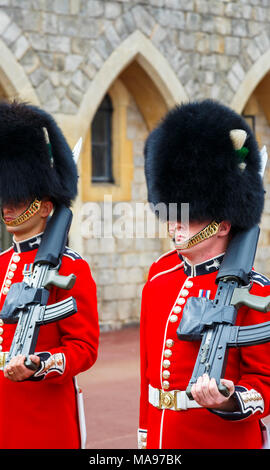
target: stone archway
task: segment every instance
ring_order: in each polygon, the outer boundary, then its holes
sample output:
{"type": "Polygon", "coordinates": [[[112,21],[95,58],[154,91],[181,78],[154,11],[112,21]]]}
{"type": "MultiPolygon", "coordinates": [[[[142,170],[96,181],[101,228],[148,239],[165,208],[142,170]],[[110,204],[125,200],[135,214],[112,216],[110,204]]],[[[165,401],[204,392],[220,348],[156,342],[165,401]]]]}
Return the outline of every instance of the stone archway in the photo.
{"type": "Polygon", "coordinates": [[[233,109],[241,114],[249,98],[267,73],[269,72],[270,68],[270,48],[257,60],[246,74],[230,104],[233,109]]]}
{"type": "MultiPolygon", "coordinates": [[[[101,303],[101,321],[110,322],[113,317],[116,323],[138,319],[140,292],[150,265],[161,253],[170,249],[167,238],[144,235],[137,236],[137,230],[136,235],[119,240],[115,233],[110,238],[79,236],[75,229],[85,222],[84,215],[80,220],[80,215],[89,202],[95,204],[103,215],[104,194],[111,197],[113,211],[121,206],[133,209],[133,214],[128,220],[134,228],[138,220],[136,211],[139,204],[147,202],[146,185],[144,177],[143,144],[149,132],[172,106],[189,100],[187,94],[167,61],[149,40],[141,32],[136,31],[119,46],[110,56],[95,77],[84,98],[76,118],[76,128],[80,130],[84,143],[80,160],[80,195],[74,207],[74,222],[70,234],[70,238],[73,247],[91,261],[92,270],[99,286],[101,303]],[[125,115],[126,125],[121,124],[121,133],[112,141],[118,143],[117,156],[124,183],[122,192],[122,179],[94,187],[95,183],[91,184],[91,175],[87,163],[91,156],[91,147],[89,142],[91,122],[106,92],[110,93],[112,98],[119,94],[119,105],[121,116],[125,115]],[[122,140],[126,141],[122,153],[120,149],[122,140]],[[106,268],[100,264],[102,259],[106,264],[106,268]],[[123,291],[123,281],[128,284],[123,291]],[[126,191],[126,182],[130,187],[126,191]],[[104,279],[110,274],[109,280],[104,279]]],[[[75,142],[79,136],[73,134],[75,142]]],[[[140,214],[141,221],[145,214],[140,214]]],[[[122,119],[118,116],[118,123],[122,119]]]]}
{"type": "Polygon", "coordinates": [[[164,101],[167,109],[174,105],[188,100],[188,96],[176,75],[167,61],[151,42],[144,34],[137,30],[132,34],[117,48],[114,51],[96,75],[87,92],[81,104],[77,117],[80,123],[80,131],[85,134],[100,103],[103,97],[112,84],[131,63],[136,62],[147,75],[151,77],[152,82],[164,101]]]}
{"type": "Polygon", "coordinates": [[[39,100],[23,68],[18,62],[10,50],[0,38],[0,55],[1,59],[0,66],[0,83],[6,97],[11,99],[14,98],[18,98],[21,100],[29,102],[32,104],[39,105],[39,100]]]}
{"type": "MultiPolygon", "coordinates": [[[[172,107],[176,104],[188,101],[188,97],[178,78],[168,62],[148,38],[137,30],[125,40],[113,52],[96,75],[84,97],[76,117],[76,126],[74,126],[74,117],[58,115],[58,119],[69,136],[69,141],[74,143],[81,137],[85,142],[93,118],[105,94],[118,79],[122,82],[134,99],[139,110],[145,121],[148,130],[152,129],[159,119],[172,107]],[[136,75],[136,83],[131,79],[136,75]]],[[[73,245],[77,251],[83,252],[82,242],[73,229],[79,222],[77,219],[80,209],[82,198],[78,197],[74,206],[74,217],[76,221],[73,225],[70,235],[73,245]]],[[[83,172],[83,161],[86,156],[83,149],[79,165],[83,172]]],[[[166,242],[163,249],[167,250],[166,242]]],[[[80,187],[80,194],[83,194],[80,187]]]]}

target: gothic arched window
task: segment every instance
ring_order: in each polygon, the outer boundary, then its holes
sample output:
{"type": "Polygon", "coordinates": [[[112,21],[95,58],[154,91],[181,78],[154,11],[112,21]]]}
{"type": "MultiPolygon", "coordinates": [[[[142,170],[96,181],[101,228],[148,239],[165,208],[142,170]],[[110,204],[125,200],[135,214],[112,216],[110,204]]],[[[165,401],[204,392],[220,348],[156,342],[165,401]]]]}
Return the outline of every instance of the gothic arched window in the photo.
{"type": "Polygon", "coordinates": [[[108,93],[106,94],[97,111],[93,120],[91,128],[92,146],[92,182],[106,182],[110,183],[113,182],[112,165],[112,120],[113,108],[111,99],[108,93]]]}
{"type": "Polygon", "coordinates": [[[83,202],[96,201],[104,201],[104,194],[111,195],[113,201],[126,201],[131,200],[131,194],[134,168],[133,155],[133,142],[128,135],[128,111],[130,104],[130,94],[120,79],[116,79],[107,92],[104,99],[96,110],[93,118],[82,149],[82,159],[81,157],[82,170],[80,175],[81,181],[81,193],[83,202]]]}

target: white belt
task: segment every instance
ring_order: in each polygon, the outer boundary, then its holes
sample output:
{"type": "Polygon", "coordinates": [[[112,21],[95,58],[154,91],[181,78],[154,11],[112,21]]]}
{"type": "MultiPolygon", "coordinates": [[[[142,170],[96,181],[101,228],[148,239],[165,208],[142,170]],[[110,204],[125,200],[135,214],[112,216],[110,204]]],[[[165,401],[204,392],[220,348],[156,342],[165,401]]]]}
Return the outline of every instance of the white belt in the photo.
{"type": "Polygon", "coordinates": [[[156,407],[160,409],[170,409],[176,411],[186,410],[190,408],[202,408],[195,400],[190,400],[187,395],[185,391],[176,390],[172,390],[167,392],[163,391],[164,390],[157,389],[149,385],[149,394],[148,392],[149,403],[156,407]]]}

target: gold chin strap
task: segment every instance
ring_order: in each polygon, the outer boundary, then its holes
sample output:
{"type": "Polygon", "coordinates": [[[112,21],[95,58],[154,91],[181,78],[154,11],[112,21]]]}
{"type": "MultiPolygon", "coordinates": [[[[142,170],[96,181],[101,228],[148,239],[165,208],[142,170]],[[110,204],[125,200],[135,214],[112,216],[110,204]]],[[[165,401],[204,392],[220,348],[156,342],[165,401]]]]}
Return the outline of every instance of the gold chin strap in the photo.
{"type": "Polygon", "coordinates": [[[183,249],[187,249],[192,247],[205,240],[210,238],[215,235],[218,231],[220,224],[215,221],[213,221],[209,224],[199,232],[184,242],[180,243],[174,242],[175,244],[175,248],[180,250],[183,249]]]}
{"type": "Polygon", "coordinates": [[[8,226],[16,226],[20,225],[29,219],[34,215],[40,210],[41,202],[39,199],[35,199],[25,211],[15,219],[9,222],[6,222],[2,214],[2,218],[3,222],[8,226]]]}

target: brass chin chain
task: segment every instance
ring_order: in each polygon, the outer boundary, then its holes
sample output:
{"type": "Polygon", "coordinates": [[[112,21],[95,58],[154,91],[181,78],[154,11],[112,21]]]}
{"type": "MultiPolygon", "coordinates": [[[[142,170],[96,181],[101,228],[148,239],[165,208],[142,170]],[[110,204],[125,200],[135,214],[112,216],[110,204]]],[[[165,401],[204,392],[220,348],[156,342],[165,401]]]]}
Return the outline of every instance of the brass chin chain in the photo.
{"type": "Polygon", "coordinates": [[[181,243],[177,243],[175,240],[175,248],[180,250],[183,249],[187,249],[192,247],[205,240],[210,238],[215,235],[218,231],[220,224],[214,221],[212,221],[212,222],[199,232],[186,241],[181,243]]]}
{"type": "Polygon", "coordinates": [[[3,222],[8,226],[16,226],[20,225],[29,219],[39,211],[41,205],[41,201],[39,199],[35,199],[25,211],[15,219],[9,222],[6,222],[2,214],[2,218],[3,222]]]}

